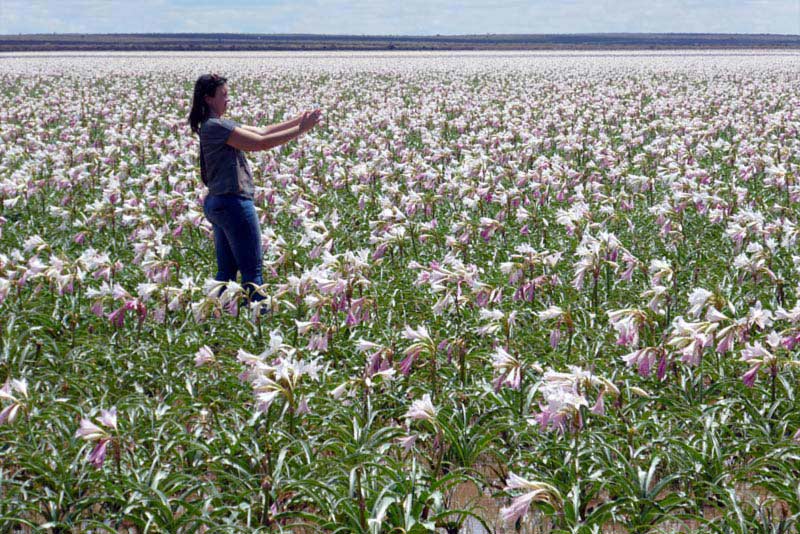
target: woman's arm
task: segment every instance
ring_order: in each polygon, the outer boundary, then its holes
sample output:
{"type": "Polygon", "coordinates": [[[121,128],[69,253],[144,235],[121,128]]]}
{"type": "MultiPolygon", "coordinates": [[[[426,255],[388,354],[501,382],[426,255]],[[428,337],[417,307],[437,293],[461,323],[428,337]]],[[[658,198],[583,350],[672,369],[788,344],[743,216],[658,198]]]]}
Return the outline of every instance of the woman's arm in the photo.
{"type": "Polygon", "coordinates": [[[320,111],[313,112],[304,112],[301,116],[297,124],[288,128],[282,130],[264,134],[255,132],[250,129],[241,127],[236,127],[230,134],[227,140],[227,144],[237,149],[244,151],[256,151],[265,150],[285,144],[314,127],[320,121],[320,111]]]}
{"type": "Polygon", "coordinates": [[[227,140],[227,144],[237,149],[248,152],[266,150],[285,144],[302,134],[299,125],[274,133],[261,133],[265,130],[259,129],[255,132],[253,128],[240,127],[236,127],[231,133],[227,140]]]}
{"type": "Polygon", "coordinates": [[[252,126],[240,125],[241,128],[260,135],[268,135],[286,130],[298,125],[302,119],[302,114],[297,117],[283,122],[270,125],[262,128],[252,126]]]}

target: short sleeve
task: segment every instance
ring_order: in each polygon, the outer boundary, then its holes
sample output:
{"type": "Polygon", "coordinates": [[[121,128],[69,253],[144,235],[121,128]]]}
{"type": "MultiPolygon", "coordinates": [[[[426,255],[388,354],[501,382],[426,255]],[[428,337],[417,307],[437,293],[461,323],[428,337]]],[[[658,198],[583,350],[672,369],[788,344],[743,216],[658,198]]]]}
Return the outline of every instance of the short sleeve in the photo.
{"type": "Polygon", "coordinates": [[[225,144],[233,130],[236,128],[237,124],[233,121],[229,119],[208,119],[203,125],[201,133],[201,139],[205,144],[213,146],[225,144]]]}

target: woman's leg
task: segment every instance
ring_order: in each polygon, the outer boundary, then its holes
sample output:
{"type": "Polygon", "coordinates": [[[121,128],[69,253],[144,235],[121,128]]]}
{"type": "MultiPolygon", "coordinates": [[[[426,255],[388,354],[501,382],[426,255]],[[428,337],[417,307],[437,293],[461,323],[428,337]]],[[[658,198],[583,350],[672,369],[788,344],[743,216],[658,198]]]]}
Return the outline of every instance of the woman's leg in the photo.
{"type": "Polygon", "coordinates": [[[235,281],[237,276],[238,266],[225,231],[221,223],[228,219],[227,214],[226,203],[217,197],[207,197],[204,203],[204,212],[207,218],[212,225],[217,265],[217,272],[215,278],[218,281],[235,281]]]}
{"type": "Polygon", "coordinates": [[[239,199],[241,221],[239,226],[233,234],[227,234],[232,246],[232,250],[242,276],[242,285],[246,289],[252,301],[259,301],[265,298],[261,295],[253,291],[263,284],[262,267],[263,259],[260,226],[254,205],[252,200],[243,199],[239,199]]]}
{"type": "Polygon", "coordinates": [[[231,280],[235,281],[237,276],[238,266],[229,242],[224,230],[221,226],[212,223],[214,234],[214,239],[218,270],[214,280],[221,281],[227,281],[231,280]]]}
{"type": "Polygon", "coordinates": [[[217,196],[215,200],[208,203],[206,210],[212,223],[218,225],[222,230],[235,264],[242,275],[242,286],[245,287],[252,299],[256,301],[263,300],[263,296],[253,293],[254,286],[259,286],[263,284],[262,273],[262,254],[260,226],[252,200],[231,196],[217,196]]]}

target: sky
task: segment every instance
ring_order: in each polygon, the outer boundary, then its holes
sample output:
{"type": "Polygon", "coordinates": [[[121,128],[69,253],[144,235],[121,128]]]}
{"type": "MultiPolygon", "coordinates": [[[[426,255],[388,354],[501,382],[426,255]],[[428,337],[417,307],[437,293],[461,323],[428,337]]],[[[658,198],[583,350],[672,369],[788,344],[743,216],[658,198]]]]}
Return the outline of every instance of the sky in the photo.
{"type": "Polygon", "coordinates": [[[618,0],[508,1],[401,0],[346,1],[340,0],[45,0],[0,0],[0,34],[45,33],[292,33],[367,35],[429,35],[550,33],[613,33],[617,32],[646,33],[743,33],[800,34],[800,0],[618,0]]]}

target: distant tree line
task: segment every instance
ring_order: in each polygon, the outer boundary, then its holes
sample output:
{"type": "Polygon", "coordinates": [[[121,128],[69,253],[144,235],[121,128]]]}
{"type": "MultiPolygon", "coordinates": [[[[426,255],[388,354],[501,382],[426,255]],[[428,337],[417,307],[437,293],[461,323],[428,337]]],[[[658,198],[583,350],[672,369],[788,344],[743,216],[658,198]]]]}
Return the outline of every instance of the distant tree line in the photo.
{"type": "Polygon", "coordinates": [[[365,36],[343,35],[267,34],[154,34],[33,34],[0,36],[0,52],[23,51],[237,51],[336,50],[348,51],[371,50],[569,50],[651,49],[796,49],[800,48],[800,35],[742,34],[545,34],[526,35],[500,34],[446,36],[365,36]]]}

